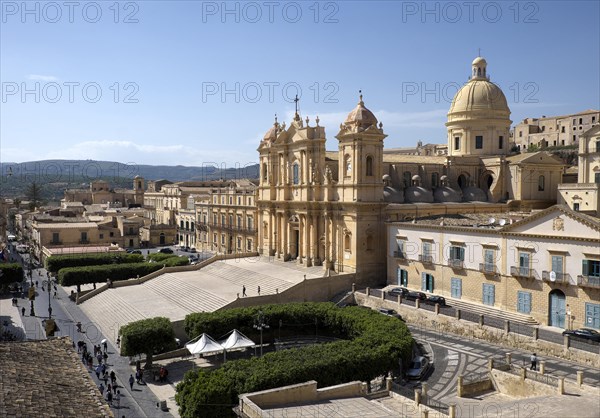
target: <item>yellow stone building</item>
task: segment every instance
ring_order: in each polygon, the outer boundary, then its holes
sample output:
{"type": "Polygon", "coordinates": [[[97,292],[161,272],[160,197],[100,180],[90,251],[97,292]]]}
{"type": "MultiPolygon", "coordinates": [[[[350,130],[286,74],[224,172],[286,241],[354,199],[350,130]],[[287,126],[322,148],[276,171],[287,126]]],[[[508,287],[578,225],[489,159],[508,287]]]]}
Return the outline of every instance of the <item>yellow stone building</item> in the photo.
{"type": "Polygon", "coordinates": [[[509,156],[510,110],[502,90],[488,79],[486,60],[478,56],[471,64],[471,78],[456,94],[450,108],[446,125],[448,134],[447,155],[411,155],[399,150],[384,150],[385,135],[382,124],[365,105],[361,94],[358,105],[350,112],[337,133],[337,151],[326,151],[326,136],[317,116],[312,127],[308,116],[303,121],[297,110],[289,127],[276,121],[264,136],[259,146],[260,180],[258,190],[258,252],[309,266],[322,264],[325,270],[357,273],[357,277],[381,281],[386,277],[386,259],[385,222],[440,213],[497,212],[507,211],[511,208],[545,208],[554,204],[564,165],[559,159],[545,152],[509,156]]]}

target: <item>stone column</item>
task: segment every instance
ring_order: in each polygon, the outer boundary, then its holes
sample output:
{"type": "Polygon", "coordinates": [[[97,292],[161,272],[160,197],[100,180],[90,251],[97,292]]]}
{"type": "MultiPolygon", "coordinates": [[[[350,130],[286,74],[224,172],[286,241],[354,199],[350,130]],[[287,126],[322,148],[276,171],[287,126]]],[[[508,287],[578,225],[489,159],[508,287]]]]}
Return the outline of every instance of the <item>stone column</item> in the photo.
{"type": "Polygon", "coordinates": [[[282,221],[282,217],[281,213],[276,213],[276,237],[275,235],[276,241],[275,246],[276,256],[278,259],[281,258],[281,236],[282,232],[281,229],[282,221]]]}
{"type": "Polygon", "coordinates": [[[583,380],[584,372],[583,371],[577,371],[577,382],[580,388],[583,384],[583,380]]]}
{"type": "Polygon", "coordinates": [[[511,365],[512,361],[512,354],[510,353],[506,353],[506,360],[507,364],[511,365]]]}
{"type": "Polygon", "coordinates": [[[285,261],[285,256],[290,253],[289,244],[289,230],[288,215],[284,211],[283,216],[282,229],[283,234],[282,249],[284,259],[285,261]]]}
{"type": "Polygon", "coordinates": [[[450,403],[449,406],[449,418],[456,418],[456,404],[454,403],[450,403]]]}
{"type": "Polygon", "coordinates": [[[304,241],[303,245],[304,249],[304,255],[306,258],[306,267],[312,267],[312,260],[310,251],[311,243],[311,231],[310,218],[307,213],[304,217],[304,241]]]}
{"type": "Polygon", "coordinates": [[[298,251],[298,261],[297,259],[298,264],[302,264],[303,260],[303,256],[305,255],[304,250],[304,230],[305,226],[304,221],[304,215],[298,215],[299,223],[298,221],[299,226],[298,243],[297,247],[298,251]]]}
{"type": "Polygon", "coordinates": [[[324,270],[328,270],[330,262],[330,241],[329,220],[329,216],[328,212],[325,212],[323,218],[322,216],[324,227],[324,238],[325,236],[324,245],[324,250],[323,259],[324,257],[323,268],[324,270]]]}
{"type": "Polygon", "coordinates": [[[540,361],[539,364],[540,362],[539,366],[540,365],[539,369],[539,373],[543,375],[544,373],[545,375],[545,361],[540,361]]]}
{"type": "Polygon", "coordinates": [[[558,380],[558,386],[557,391],[558,389],[558,394],[562,395],[565,393],[564,390],[564,377],[559,377],[558,380]]]}
{"type": "Polygon", "coordinates": [[[463,376],[461,375],[459,375],[457,379],[457,397],[463,397],[463,376]]]}
{"type": "Polygon", "coordinates": [[[273,235],[274,229],[273,225],[275,217],[274,218],[274,214],[271,210],[269,213],[268,234],[268,244],[269,248],[268,249],[268,253],[269,257],[273,255],[274,255],[273,250],[273,235]]]}
{"type": "Polygon", "coordinates": [[[319,224],[318,219],[319,219],[318,215],[311,215],[310,219],[311,233],[311,242],[310,244],[311,256],[313,264],[316,262],[319,257],[318,250],[319,243],[318,240],[318,226],[319,224]]]}

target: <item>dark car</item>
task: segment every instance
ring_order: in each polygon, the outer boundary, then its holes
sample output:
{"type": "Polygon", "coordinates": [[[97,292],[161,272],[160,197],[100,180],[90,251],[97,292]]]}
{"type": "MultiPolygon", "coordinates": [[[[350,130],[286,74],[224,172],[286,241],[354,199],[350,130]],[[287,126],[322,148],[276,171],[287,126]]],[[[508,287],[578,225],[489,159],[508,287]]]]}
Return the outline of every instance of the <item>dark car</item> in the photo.
{"type": "Polygon", "coordinates": [[[593,329],[587,328],[582,328],[574,330],[567,330],[562,333],[563,335],[567,335],[573,338],[587,340],[591,341],[600,342],[600,332],[593,329]]]}
{"type": "Polygon", "coordinates": [[[396,287],[389,290],[388,289],[388,294],[391,295],[405,297],[408,295],[409,291],[405,288],[400,287],[396,287]]]}
{"type": "Polygon", "coordinates": [[[398,319],[403,320],[400,314],[398,314],[395,310],[391,309],[384,308],[380,308],[379,311],[381,313],[387,316],[394,317],[398,319]]]}
{"type": "Polygon", "coordinates": [[[446,302],[444,297],[439,296],[435,295],[431,295],[427,297],[427,301],[425,302],[432,304],[438,304],[441,306],[446,306],[446,302]]]}
{"type": "Polygon", "coordinates": [[[170,248],[163,248],[159,250],[160,253],[169,254],[173,254],[173,250],[170,248]]]}
{"type": "Polygon", "coordinates": [[[425,293],[416,291],[409,291],[407,295],[406,296],[407,299],[414,300],[426,301],[427,299],[427,297],[425,293]]]}
{"type": "Polygon", "coordinates": [[[131,254],[142,254],[141,250],[133,250],[132,249],[131,254]]]}
{"type": "Polygon", "coordinates": [[[195,247],[194,249],[193,247],[189,249],[189,252],[194,253],[198,252],[197,251],[195,247]]]}

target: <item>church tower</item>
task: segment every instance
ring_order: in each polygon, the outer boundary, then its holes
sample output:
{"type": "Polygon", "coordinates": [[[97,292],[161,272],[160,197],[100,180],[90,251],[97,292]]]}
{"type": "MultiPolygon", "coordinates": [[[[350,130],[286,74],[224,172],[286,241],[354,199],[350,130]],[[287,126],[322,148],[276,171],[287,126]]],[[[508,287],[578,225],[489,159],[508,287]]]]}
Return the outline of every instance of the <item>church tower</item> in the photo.
{"type": "Polygon", "coordinates": [[[138,175],[136,175],[133,180],[133,188],[135,195],[135,204],[143,205],[144,201],[145,183],[145,182],[144,178],[138,175]]]}
{"type": "Polygon", "coordinates": [[[497,85],[491,82],[487,70],[487,61],[481,57],[477,57],[472,63],[471,75],[468,82],[458,91],[453,100],[447,117],[448,151],[449,156],[478,156],[482,157],[507,155],[509,151],[510,110],[503,92],[497,85]]]}
{"type": "Polygon", "coordinates": [[[383,200],[383,184],[382,180],[383,172],[383,141],[387,135],[383,133],[382,125],[370,110],[366,108],[361,94],[357,106],[348,115],[344,123],[340,124],[340,130],[336,137],[339,142],[338,189],[341,201],[348,202],[378,202],[383,200]]]}

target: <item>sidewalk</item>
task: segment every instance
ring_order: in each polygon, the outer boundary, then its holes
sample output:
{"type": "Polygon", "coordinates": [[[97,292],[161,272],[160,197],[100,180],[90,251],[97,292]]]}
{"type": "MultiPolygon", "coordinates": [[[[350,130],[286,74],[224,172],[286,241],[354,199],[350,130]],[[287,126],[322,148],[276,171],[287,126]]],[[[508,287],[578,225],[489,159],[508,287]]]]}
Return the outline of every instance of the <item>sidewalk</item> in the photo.
{"type": "MultiPolygon", "coordinates": [[[[157,405],[160,401],[147,386],[134,383],[133,390],[130,389],[128,381],[130,375],[135,373],[135,368],[129,365],[129,358],[117,355],[118,351],[109,338],[108,343],[108,370],[114,370],[117,376],[118,389],[121,393],[120,409],[113,408],[116,417],[173,417],[171,413],[160,410],[157,405]]],[[[83,325],[83,329],[87,331],[73,336],[75,342],[82,340],[88,344],[88,350],[92,352],[94,344],[98,345],[104,337],[98,329],[75,303],[69,299],[63,288],[59,287],[59,292],[61,296],[61,305],[66,312],[75,322],[80,321],[83,325]]],[[[167,405],[176,412],[177,407],[173,401],[167,405]]],[[[93,380],[99,385],[100,381],[96,378],[95,373],[90,372],[93,380]]]]}

